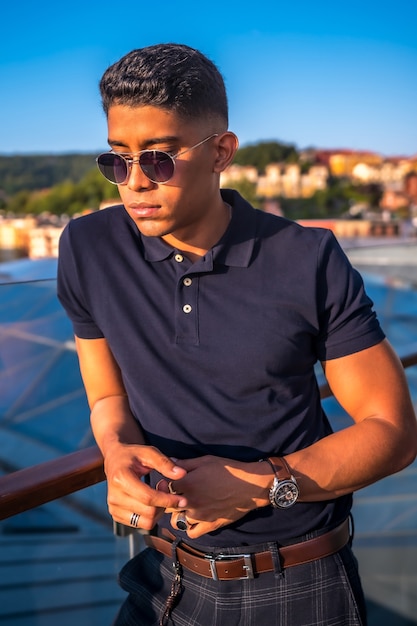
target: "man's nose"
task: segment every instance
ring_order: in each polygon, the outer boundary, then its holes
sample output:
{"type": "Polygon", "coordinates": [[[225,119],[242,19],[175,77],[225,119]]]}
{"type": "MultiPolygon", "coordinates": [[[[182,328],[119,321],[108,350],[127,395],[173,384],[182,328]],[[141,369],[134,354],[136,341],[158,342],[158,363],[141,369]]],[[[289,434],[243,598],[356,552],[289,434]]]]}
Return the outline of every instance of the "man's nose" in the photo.
{"type": "Polygon", "coordinates": [[[129,170],[129,177],[127,182],[127,186],[132,190],[136,191],[140,189],[146,189],[154,187],[157,184],[153,182],[144,174],[137,158],[131,162],[129,170]]]}

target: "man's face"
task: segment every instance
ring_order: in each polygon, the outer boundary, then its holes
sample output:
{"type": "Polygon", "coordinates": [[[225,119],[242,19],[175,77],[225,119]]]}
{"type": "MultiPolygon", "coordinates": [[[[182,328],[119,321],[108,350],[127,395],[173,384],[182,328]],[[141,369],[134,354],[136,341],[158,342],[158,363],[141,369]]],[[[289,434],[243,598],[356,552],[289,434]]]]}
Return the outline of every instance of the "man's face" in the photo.
{"type": "MultiPolygon", "coordinates": [[[[192,242],[196,233],[209,224],[211,209],[220,202],[218,175],[215,168],[217,155],[216,136],[196,148],[176,159],[174,176],[165,184],[151,182],[145,175],[137,163],[133,164],[127,184],[118,186],[123,205],[143,235],[163,237],[173,235],[181,241],[192,242]]],[[[108,134],[110,147],[116,152],[125,153],[136,153],[146,149],[161,150],[173,155],[187,149],[216,132],[221,133],[223,129],[213,128],[213,122],[194,122],[186,123],[175,114],[152,106],[131,107],[123,105],[115,105],[108,110],[108,134]]]]}

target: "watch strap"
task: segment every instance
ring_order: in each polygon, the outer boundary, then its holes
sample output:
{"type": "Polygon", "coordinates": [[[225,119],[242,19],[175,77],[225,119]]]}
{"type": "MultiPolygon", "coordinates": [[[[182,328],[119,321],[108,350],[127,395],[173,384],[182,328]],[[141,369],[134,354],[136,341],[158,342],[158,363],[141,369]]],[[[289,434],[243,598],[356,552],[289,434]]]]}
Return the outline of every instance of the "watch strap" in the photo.
{"type": "Polygon", "coordinates": [[[292,473],[286,461],[283,457],[279,457],[273,458],[269,457],[264,459],[270,465],[272,470],[279,481],[286,480],[294,480],[292,473]]]}
{"type": "Polygon", "coordinates": [[[269,499],[273,508],[286,509],[292,506],[297,502],[299,495],[299,489],[296,480],[292,474],[291,470],[284,458],[281,457],[269,458],[264,459],[272,468],[274,475],[274,480],[269,492],[269,499]]]}

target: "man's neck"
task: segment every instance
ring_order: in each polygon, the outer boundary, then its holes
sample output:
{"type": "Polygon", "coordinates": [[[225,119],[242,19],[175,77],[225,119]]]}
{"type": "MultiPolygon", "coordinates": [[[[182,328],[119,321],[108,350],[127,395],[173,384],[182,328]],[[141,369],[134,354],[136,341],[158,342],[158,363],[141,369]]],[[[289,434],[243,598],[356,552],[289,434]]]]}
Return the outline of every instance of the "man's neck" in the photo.
{"type": "Polygon", "coordinates": [[[230,205],[222,203],[221,211],[219,211],[219,217],[216,223],[216,227],[209,232],[205,232],[201,233],[200,237],[196,237],[189,240],[185,240],[172,234],[163,235],[162,238],[167,244],[176,249],[180,250],[189,258],[194,262],[205,255],[219,240],[226,230],[230,221],[232,212],[230,205]]]}

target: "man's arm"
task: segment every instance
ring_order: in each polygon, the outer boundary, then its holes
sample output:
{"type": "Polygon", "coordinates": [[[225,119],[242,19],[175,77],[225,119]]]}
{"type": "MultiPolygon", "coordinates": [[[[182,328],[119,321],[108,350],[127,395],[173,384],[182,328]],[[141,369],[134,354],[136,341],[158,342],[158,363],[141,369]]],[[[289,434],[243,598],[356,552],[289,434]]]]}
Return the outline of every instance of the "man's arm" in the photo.
{"type": "Polygon", "coordinates": [[[288,455],[286,459],[299,481],[303,501],[323,500],[349,493],[366,486],[409,465],[417,455],[417,423],[403,367],[388,342],[384,340],[376,346],[345,357],[328,361],[323,364],[325,375],[335,397],[355,422],[352,426],[323,439],[308,448],[288,455]]]}
{"type": "Polygon", "coordinates": [[[139,527],[150,530],[166,508],[183,508],[187,502],[183,497],[153,490],[140,479],[154,468],[169,479],[174,480],[184,476],[186,472],[158,450],[146,444],[141,430],[130,409],[120,370],[105,339],[82,339],[75,337],[81,372],[91,412],[91,425],[95,439],[104,457],[104,464],[108,485],[108,501],[109,511],[115,521],[128,525],[133,511],[140,516],[139,527]]]}
{"type": "MultiPolygon", "coordinates": [[[[402,365],[386,340],[377,345],[361,352],[323,363],[326,376],[334,395],[353,420],[352,426],[330,435],[306,448],[290,454],[285,457],[300,487],[301,501],[322,501],[350,493],[402,469],[413,461],[417,452],[417,423],[402,365]]],[[[187,514],[191,521],[198,522],[187,533],[193,538],[239,518],[252,508],[269,505],[268,492],[273,480],[271,469],[267,463],[243,463],[211,457],[181,462],[188,472],[185,478],[175,483],[188,496],[187,514]],[[204,483],[204,498],[198,487],[204,483]]]]}

